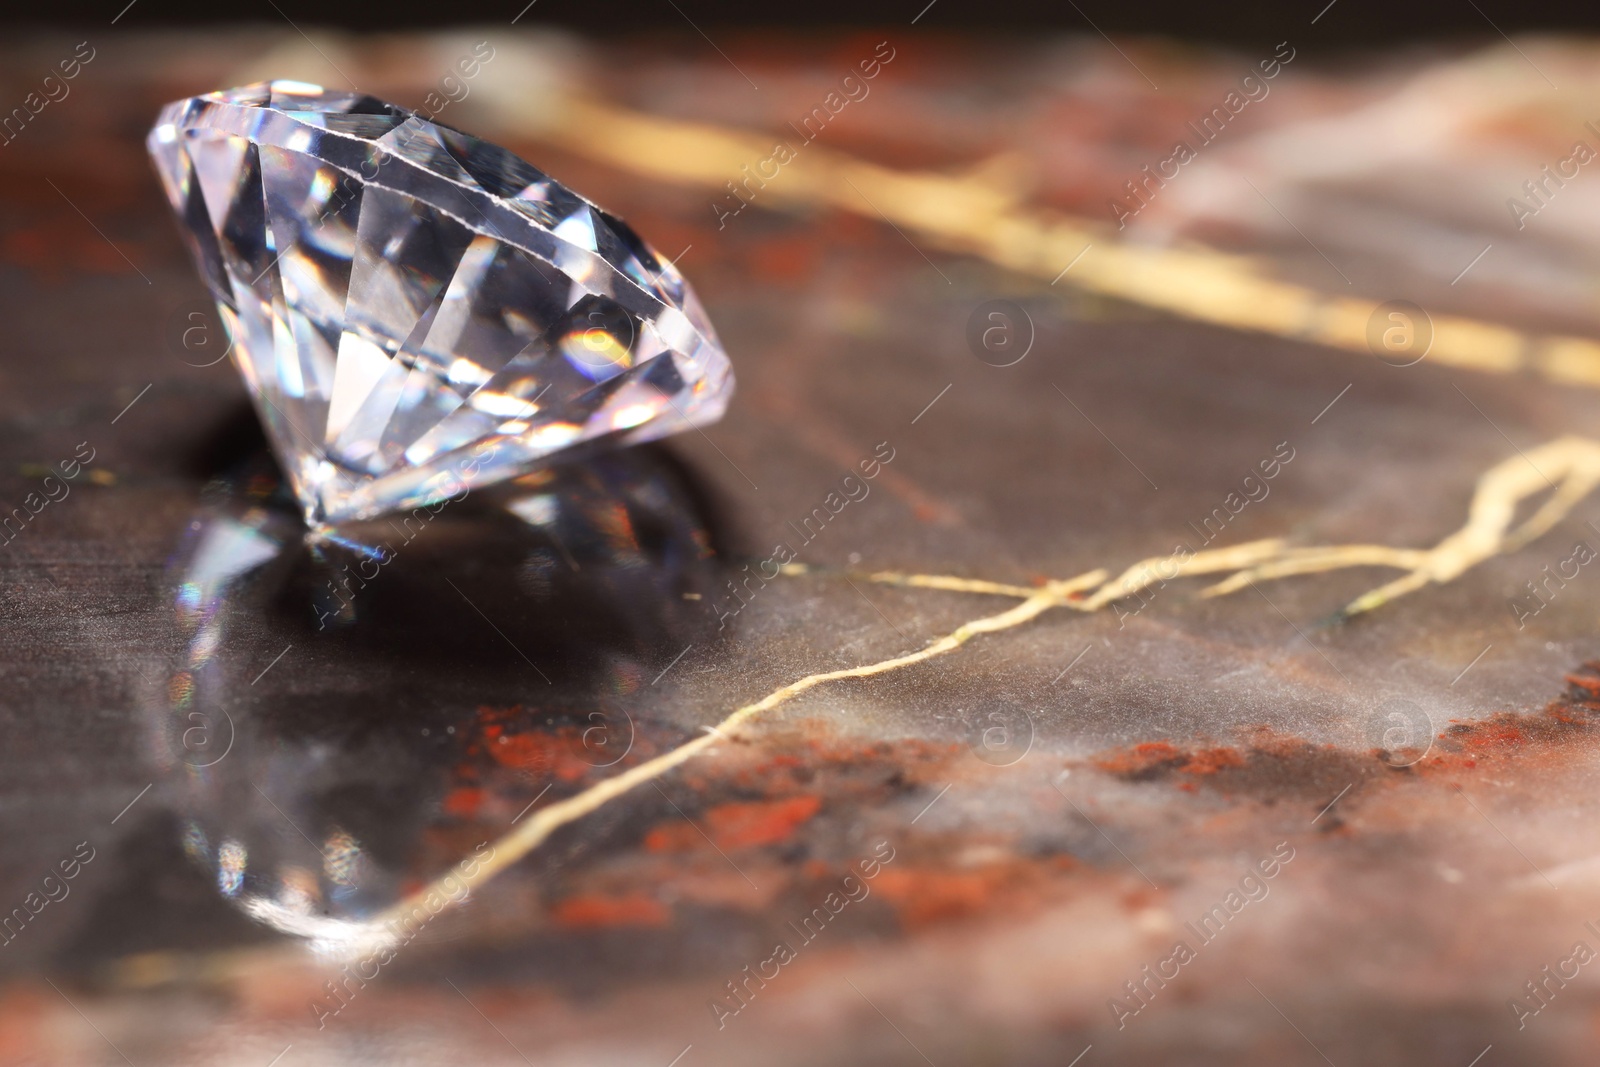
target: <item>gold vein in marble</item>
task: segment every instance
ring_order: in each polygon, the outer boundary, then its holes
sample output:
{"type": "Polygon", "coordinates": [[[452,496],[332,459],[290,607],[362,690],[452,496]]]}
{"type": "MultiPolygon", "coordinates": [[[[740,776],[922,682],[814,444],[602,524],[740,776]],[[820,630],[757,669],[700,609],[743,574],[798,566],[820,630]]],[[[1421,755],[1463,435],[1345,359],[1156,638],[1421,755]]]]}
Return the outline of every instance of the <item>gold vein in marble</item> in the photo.
{"type": "MultiPolygon", "coordinates": [[[[1055,607],[1092,614],[1152,586],[1184,577],[1231,572],[1227,578],[1201,591],[1202,596],[1224,596],[1256,582],[1363,566],[1391,567],[1407,573],[1356,598],[1342,610],[1346,618],[1365,613],[1433,583],[1449,582],[1487,559],[1520,547],[1548,531],[1600,484],[1600,441],[1568,436],[1501,461],[1479,477],[1464,526],[1429,549],[1362,544],[1295,547],[1280,539],[1259,540],[1229,547],[1141,560],[1114,577],[1099,567],[1069,579],[1048,581],[1036,588],[980,579],[883,571],[862,576],[880,584],[1015,598],[1021,601],[1005,611],[977,618],[934,640],[919,651],[857,667],[807,675],[731,712],[712,728],[677,747],[544,808],[493,844],[493,856],[466,882],[478,887],[531,852],[554,832],[706,752],[755,719],[818,686],[837,680],[871,677],[906,668],[955,651],[977,636],[1019,628],[1055,607]],[[1554,491],[1520,526],[1515,522],[1520,506],[1546,488],[1554,491]]],[[[449,895],[443,883],[425,887],[372,920],[379,928],[409,913],[413,905],[435,892],[449,895]]],[[[819,573],[801,565],[789,565],[782,572],[794,578],[819,573]]]]}
{"type": "MultiPolygon", "coordinates": [[[[976,255],[1011,270],[1199,321],[1318,344],[1370,356],[1368,326],[1382,305],[1371,299],[1332,295],[1270,277],[1271,263],[1194,244],[1156,248],[1120,241],[1110,226],[1024,204],[1005,167],[982,167],[958,175],[884,167],[823,146],[811,146],[762,189],[762,202],[797,207],[829,207],[888,222],[947,251],[976,255]],[[1076,261],[1091,243],[1094,251],[1076,261]]],[[[507,107],[499,115],[513,129],[622,170],[723,193],[727,183],[748,162],[771,153],[770,135],[660,117],[577,96],[536,124],[507,107]]],[[[1558,384],[1600,388],[1600,340],[1576,336],[1532,334],[1467,316],[1431,314],[1433,338],[1425,356],[1430,363],[1494,374],[1531,373],[1558,384]]]]}

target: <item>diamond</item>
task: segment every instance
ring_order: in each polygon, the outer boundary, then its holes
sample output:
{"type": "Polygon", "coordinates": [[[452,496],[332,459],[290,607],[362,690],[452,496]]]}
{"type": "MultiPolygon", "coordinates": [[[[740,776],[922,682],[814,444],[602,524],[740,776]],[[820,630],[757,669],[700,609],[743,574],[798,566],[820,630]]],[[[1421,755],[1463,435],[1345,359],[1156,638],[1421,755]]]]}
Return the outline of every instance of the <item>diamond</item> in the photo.
{"type": "Polygon", "coordinates": [[[162,111],[147,144],[195,259],[234,340],[233,354],[275,453],[313,526],[423,506],[519,474],[564,450],[646,441],[717,420],[734,388],[727,358],[697,298],[671,262],[656,254],[627,225],[504,149],[373,98],[291,81],[274,81],[175,102],[162,111]]]}

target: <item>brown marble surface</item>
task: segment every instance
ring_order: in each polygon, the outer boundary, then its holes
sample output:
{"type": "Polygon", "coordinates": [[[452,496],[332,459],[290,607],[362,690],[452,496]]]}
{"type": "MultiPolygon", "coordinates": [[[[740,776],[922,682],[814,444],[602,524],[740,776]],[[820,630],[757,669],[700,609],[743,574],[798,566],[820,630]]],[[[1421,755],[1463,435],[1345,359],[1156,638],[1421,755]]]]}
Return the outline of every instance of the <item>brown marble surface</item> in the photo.
{"type": "MultiPolygon", "coordinates": [[[[1177,319],[937,252],[863,214],[752,205],[719,230],[708,190],[653,183],[506,128],[518,149],[631,221],[695,282],[736,363],[740,393],[723,424],[638,453],[554,471],[440,514],[331,631],[317,629],[317,593],[344,558],[308,548],[273,494],[274,477],[232,369],[185,358],[172,329],[202,295],[141,152],[159,102],[271,72],[332,80],[326,62],[381,96],[419,104],[455,42],[313,37],[277,25],[246,34],[106,35],[78,78],[0,154],[0,503],[18,505],[64,460],[94,457],[0,552],[0,910],[39,908],[0,949],[0,1062],[24,1064],[609,1063],[1266,1064],[1590,1064],[1600,1028],[1600,985],[1574,945],[1600,950],[1600,805],[1593,792],[1600,686],[1594,568],[1584,566],[1521,625],[1513,601],[1599,536],[1592,498],[1531,543],[1343,624],[1333,613],[1395,572],[1370,568],[1283,579],[1211,600],[1188,578],[1091,615],[1060,609],[933,661],[809,691],[691,763],[581,819],[432,922],[369,980],[353,981],[230,899],[222,843],[252,877],[291,881],[346,846],[342,890],[317,905],[329,919],[360,919],[497,840],[531,807],[575,794],[803,676],[905,654],[1015,600],[868,581],[884,569],[1028,585],[1168,554],[1272,456],[1293,455],[1212,546],[1264,538],[1428,548],[1462,526],[1480,474],[1549,440],[1594,432],[1600,394],[1533,378],[1408,366],[1177,319]],[[1037,338],[1013,367],[980,362],[965,339],[974,308],[1002,297],[1027,309],[1037,338]],[[795,526],[877,448],[893,454],[869,489],[803,545],[795,526]],[[183,605],[211,575],[220,636],[201,650],[183,605]],[[811,570],[727,591],[781,541],[811,570]],[[536,498],[560,511],[559,537],[511,515],[536,498]],[[234,581],[215,577],[243,544],[266,562],[234,581]]],[[[1585,44],[1524,41],[1532,71],[1508,51],[1375,57],[1345,68],[1287,68],[1236,141],[1218,142],[1124,238],[1252,251],[1298,282],[1541,330],[1594,333],[1592,180],[1584,173],[1520,232],[1502,202],[1585,134],[1537,77],[1596,69],[1585,44]],[[1399,151],[1386,106],[1430,126],[1433,152],[1399,151]],[[1283,147],[1318,128],[1344,164],[1320,169],[1283,147]],[[1242,195],[1203,195],[1238,171],[1270,207],[1242,195]]],[[[896,59],[826,135],[829,148],[897,167],[1023,175],[1034,203],[1101,219],[1120,183],[1258,58],[1125,41],[1127,64],[1101,40],[965,42],[895,30],[896,59]]],[[[462,35],[502,44],[499,96],[574,84],[660,116],[776,132],[882,38],[720,40],[727,63],[696,37],[605,46],[494,28],[462,35]]],[[[76,41],[39,36],[0,45],[0,106],[19,102],[76,41]]],[[[502,129],[482,93],[443,118],[494,137],[502,129]]]]}

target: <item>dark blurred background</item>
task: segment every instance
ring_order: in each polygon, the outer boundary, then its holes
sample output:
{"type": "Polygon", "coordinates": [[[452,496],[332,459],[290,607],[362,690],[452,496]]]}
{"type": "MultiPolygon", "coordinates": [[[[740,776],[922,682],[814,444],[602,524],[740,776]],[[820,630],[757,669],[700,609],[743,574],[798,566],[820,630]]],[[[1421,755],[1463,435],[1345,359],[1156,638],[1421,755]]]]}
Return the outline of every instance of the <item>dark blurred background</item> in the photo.
{"type": "MultiPolygon", "coordinates": [[[[1499,38],[1500,34],[1582,32],[1600,29],[1600,5],[1575,0],[1513,3],[1508,0],[1449,0],[1427,3],[1396,3],[1374,0],[1298,0],[1291,4],[1261,0],[1200,4],[1179,0],[1143,0],[1132,4],[1100,0],[934,0],[879,0],[869,5],[850,0],[808,0],[804,3],[760,4],[742,0],[651,0],[639,4],[612,0],[537,0],[525,16],[529,22],[611,34],[669,30],[694,34],[693,27],[815,27],[902,25],[915,16],[920,30],[963,32],[1031,29],[1155,36],[1242,46],[1274,41],[1285,31],[1317,18],[1318,36],[1306,48],[1324,54],[1354,47],[1392,46],[1414,40],[1499,38]]],[[[527,6],[527,0],[463,0],[445,5],[433,0],[392,0],[381,5],[272,0],[243,4],[221,4],[205,0],[143,0],[118,24],[128,28],[282,21],[376,31],[509,21],[527,6]]],[[[33,25],[73,23],[99,26],[124,6],[127,0],[100,0],[68,10],[47,10],[30,5],[3,5],[0,24],[33,25]]]]}

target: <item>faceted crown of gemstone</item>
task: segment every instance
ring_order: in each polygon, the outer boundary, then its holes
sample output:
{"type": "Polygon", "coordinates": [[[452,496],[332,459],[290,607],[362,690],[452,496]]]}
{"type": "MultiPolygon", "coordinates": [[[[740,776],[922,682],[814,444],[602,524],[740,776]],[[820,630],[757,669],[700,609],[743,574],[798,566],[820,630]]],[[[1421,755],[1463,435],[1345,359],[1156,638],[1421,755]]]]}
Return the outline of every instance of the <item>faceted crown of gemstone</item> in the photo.
{"type": "Polygon", "coordinates": [[[233,341],[232,354],[278,458],[312,525],[367,518],[433,503],[515,475],[553,455],[595,441],[629,445],[719,419],[734,388],[728,361],[697,299],[678,271],[622,222],[505,150],[374,98],[296,82],[274,81],[176,102],[164,108],[147,142],[163,184],[233,341]]]}

